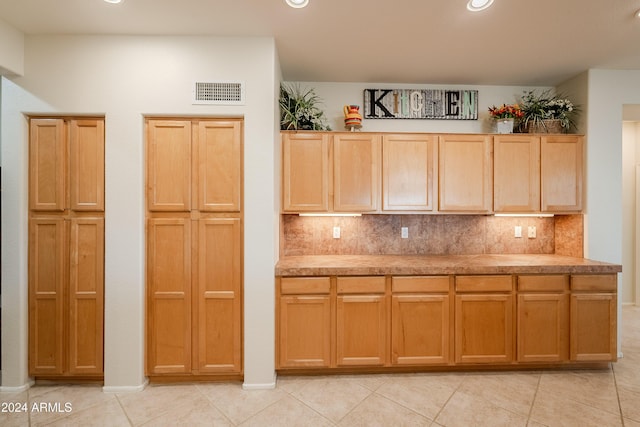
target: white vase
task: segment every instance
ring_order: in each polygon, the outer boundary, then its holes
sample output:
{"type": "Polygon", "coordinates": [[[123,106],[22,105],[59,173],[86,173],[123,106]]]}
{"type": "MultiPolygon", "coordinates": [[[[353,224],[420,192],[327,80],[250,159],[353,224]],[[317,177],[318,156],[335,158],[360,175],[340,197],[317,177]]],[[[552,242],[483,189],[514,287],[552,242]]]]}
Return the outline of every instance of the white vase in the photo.
{"type": "Polygon", "coordinates": [[[501,134],[508,134],[513,133],[514,123],[514,119],[512,118],[503,118],[501,119],[496,119],[496,133],[501,134]]]}

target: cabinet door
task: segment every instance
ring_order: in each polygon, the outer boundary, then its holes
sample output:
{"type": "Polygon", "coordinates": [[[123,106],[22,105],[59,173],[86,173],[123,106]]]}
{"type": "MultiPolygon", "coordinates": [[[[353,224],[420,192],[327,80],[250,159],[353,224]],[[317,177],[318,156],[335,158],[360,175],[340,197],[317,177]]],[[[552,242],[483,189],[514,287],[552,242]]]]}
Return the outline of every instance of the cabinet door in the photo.
{"type": "Polygon", "coordinates": [[[540,210],[540,144],[539,137],[515,135],[495,135],[494,140],[494,212],[536,212],[540,210]]]}
{"type": "Polygon", "coordinates": [[[383,210],[401,210],[432,211],[433,207],[434,182],[434,167],[437,156],[437,144],[433,142],[434,137],[427,135],[402,135],[384,135],[383,140],[383,159],[382,163],[383,179],[383,210]]]}
{"type": "Polygon", "coordinates": [[[147,163],[148,162],[147,190],[148,210],[153,211],[166,211],[185,212],[191,210],[191,186],[192,178],[191,174],[192,150],[191,121],[167,121],[149,120],[148,125],[147,163]]]}
{"type": "Polygon", "coordinates": [[[380,138],[376,134],[351,134],[335,135],[333,139],[334,161],[334,212],[364,212],[378,210],[378,201],[380,149],[380,138]]]}
{"type": "Polygon", "coordinates": [[[522,362],[560,362],[568,359],[568,294],[518,294],[517,321],[517,361],[522,362]]]}
{"type": "Polygon", "coordinates": [[[101,374],[103,370],[103,320],[104,270],[103,266],[104,252],[104,219],[100,218],[71,219],[70,242],[70,248],[69,313],[69,371],[73,374],[101,374]]]}
{"type": "Polygon", "coordinates": [[[392,364],[397,365],[415,365],[444,364],[449,362],[449,337],[450,333],[449,310],[449,295],[393,295],[392,300],[392,364]]]}
{"type": "Polygon", "coordinates": [[[541,136],[541,194],[542,210],[548,212],[578,212],[582,210],[583,177],[583,137],[572,135],[541,136]]]}
{"type": "Polygon", "coordinates": [[[455,358],[457,363],[507,363],[513,361],[513,297],[509,294],[465,294],[456,296],[455,323],[455,358]]]}
{"type": "Polygon", "coordinates": [[[198,177],[197,181],[199,204],[199,210],[203,212],[239,212],[241,200],[241,125],[241,121],[201,121],[198,125],[198,145],[199,149],[198,162],[198,177]]]}
{"type": "Polygon", "coordinates": [[[387,316],[386,299],[384,295],[338,295],[337,300],[337,366],[383,366],[386,362],[386,342],[387,316]]]}
{"type": "Polygon", "coordinates": [[[34,211],[64,211],[66,204],[66,194],[65,190],[66,184],[66,140],[64,119],[31,119],[30,123],[29,168],[29,195],[30,209],[34,211]]]}
{"type": "Polygon", "coordinates": [[[70,195],[71,209],[75,211],[104,211],[104,120],[87,119],[85,120],[71,120],[69,124],[70,136],[70,195]]]}
{"type": "Polygon", "coordinates": [[[617,350],[616,346],[617,338],[617,299],[615,293],[576,293],[571,295],[571,309],[570,356],[572,361],[617,361],[617,350]]]}
{"type": "Polygon", "coordinates": [[[214,218],[199,220],[198,269],[198,321],[197,325],[198,347],[198,369],[200,373],[221,372],[240,372],[241,362],[241,327],[242,323],[241,312],[241,245],[240,218],[214,218]]]}
{"type": "Polygon", "coordinates": [[[330,177],[329,148],[329,135],[325,133],[300,133],[290,134],[282,134],[283,166],[283,175],[282,179],[283,189],[283,212],[325,212],[329,210],[330,177]]]}
{"type": "Polygon", "coordinates": [[[148,318],[147,322],[148,332],[148,374],[169,373],[189,373],[191,369],[191,239],[190,220],[185,217],[175,219],[149,219],[147,233],[148,239],[147,248],[148,318]]]}
{"type": "Polygon", "coordinates": [[[439,210],[442,211],[483,213],[490,212],[492,203],[493,175],[491,144],[491,138],[486,135],[444,135],[439,137],[439,210]]]}
{"type": "Polygon", "coordinates": [[[34,218],[30,220],[29,232],[30,236],[29,243],[29,369],[30,375],[62,374],[64,370],[64,305],[63,285],[66,279],[65,266],[67,262],[66,227],[64,219],[60,218],[34,218]]]}
{"type": "Polygon", "coordinates": [[[314,295],[294,296],[290,295],[280,297],[279,314],[279,355],[278,362],[280,368],[310,367],[329,368],[331,361],[331,307],[329,295],[314,295]]]}

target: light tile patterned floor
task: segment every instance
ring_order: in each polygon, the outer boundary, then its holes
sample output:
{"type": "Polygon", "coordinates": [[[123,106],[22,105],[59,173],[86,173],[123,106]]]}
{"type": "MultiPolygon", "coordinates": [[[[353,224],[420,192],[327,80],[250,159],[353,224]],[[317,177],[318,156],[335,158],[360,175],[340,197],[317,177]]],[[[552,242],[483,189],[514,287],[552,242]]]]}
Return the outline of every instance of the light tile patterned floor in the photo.
{"type": "Polygon", "coordinates": [[[56,426],[293,426],[529,426],[599,426],[640,426],[640,307],[624,307],[622,339],[624,358],[606,370],[461,373],[443,373],[306,377],[279,377],[276,390],[244,391],[239,383],[213,383],[190,385],[149,386],[143,392],[126,394],[104,394],[99,386],[37,386],[22,394],[0,394],[0,402],[25,403],[28,408],[40,403],[71,403],[72,411],[58,413],[30,412],[18,414],[0,412],[0,425],[4,427],[49,425],[56,426]]]}

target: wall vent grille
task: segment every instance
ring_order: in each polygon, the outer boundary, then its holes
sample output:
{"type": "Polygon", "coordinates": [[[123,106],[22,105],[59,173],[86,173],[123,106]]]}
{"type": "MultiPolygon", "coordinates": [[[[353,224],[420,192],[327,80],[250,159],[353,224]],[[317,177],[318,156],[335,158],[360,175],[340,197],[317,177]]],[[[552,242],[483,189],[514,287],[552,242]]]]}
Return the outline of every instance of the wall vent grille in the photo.
{"type": "Polygon", "coordinates": [[[244,86],[242,82],[196,82],[194,88],[194,97],[193,104],[230,105],[244,105],[244,86]]]}

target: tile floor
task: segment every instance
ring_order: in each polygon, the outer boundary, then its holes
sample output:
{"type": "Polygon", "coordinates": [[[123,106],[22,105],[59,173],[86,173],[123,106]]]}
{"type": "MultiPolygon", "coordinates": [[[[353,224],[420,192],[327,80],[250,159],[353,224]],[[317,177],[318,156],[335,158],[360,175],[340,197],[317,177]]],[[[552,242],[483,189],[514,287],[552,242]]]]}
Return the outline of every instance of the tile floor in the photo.
{"type": "Polygon", "coordinates": [[[61,404],[60,412],[0,413],[0,425],[5,427],[50,425],[55,426],[273,426],[512,426],[640,426],[640,307],[624,307],[622,339],[624,358],[607,369],[584,371],[543,371],[496,373],[443,373],[314,377],[279,377],[276,390],[260,391],[244,391],[239,383],[212,383],[192,385],[149,386],[143,392],[126,394],[106,394],[97,386],[36,386],[21,394],[0,394],[3,410],[9,410],[9,404],[26,404],[30,410],[34,404],[61,404]],[[70,412],[64,412],[66,402],[71,404],[70,412]]]}

